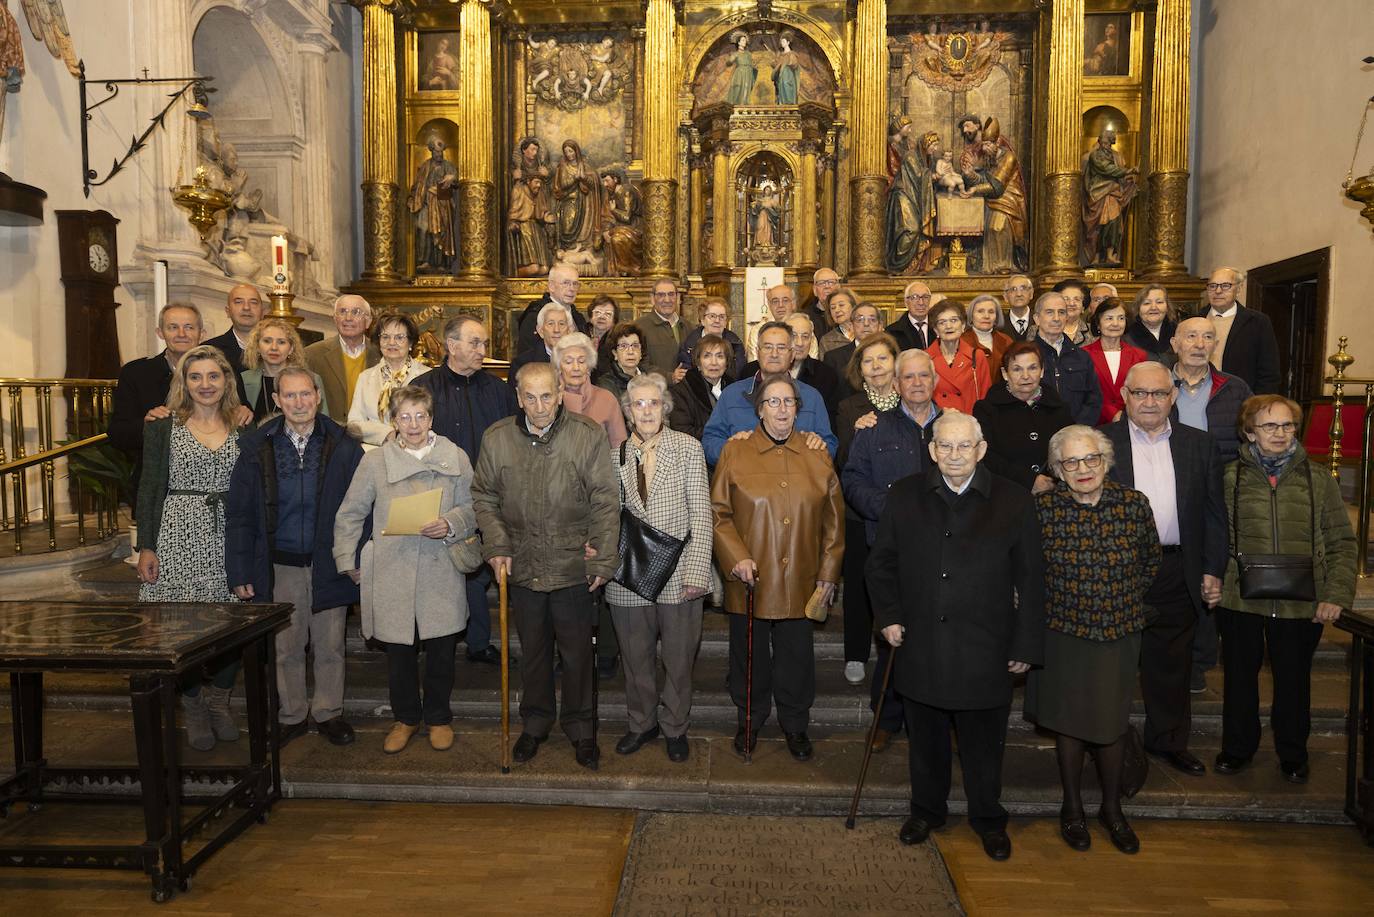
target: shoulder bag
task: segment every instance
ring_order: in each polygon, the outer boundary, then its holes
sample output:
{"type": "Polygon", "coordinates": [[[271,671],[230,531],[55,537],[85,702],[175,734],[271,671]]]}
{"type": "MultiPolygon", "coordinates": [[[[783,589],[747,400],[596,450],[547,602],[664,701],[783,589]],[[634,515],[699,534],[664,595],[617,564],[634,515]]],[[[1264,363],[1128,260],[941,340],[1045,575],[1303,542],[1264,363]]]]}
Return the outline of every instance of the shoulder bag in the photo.
{"type": "MultiPolygon", "coordinates": [[[[617,476],[621,486],[622,506],[619,539],[619,563],[612,580],[651,602],[656,602],[676,569],[683,550],[690,537],[678,539],[658,529],[639,517],[628,508],[623,479],[618,471],[617,476]]],[[[626,464],[626,443],[622,442],[620,449],[620,469],[626,464]]]]}
{"type": "MultiPolygon", "coordinates": [[[[1237,563],[1240,596],[1247,600],[1279,600],[1312,602],[1316,600],[1314,561],[1316,553],[1315,540],[1315,498],[1310,464],[1304,460],[1309,492],[1312,551],[1307,554],[1246,554],[1239,551],[1238,516],[1238,495],[1242,469],[1238,462],[1233,489],[1233,531],[1234,555],[1237,563]]],[[[1272,536],[1275,552],[1278,547],[1278,519],[1275,517],[1272,536]]]]}

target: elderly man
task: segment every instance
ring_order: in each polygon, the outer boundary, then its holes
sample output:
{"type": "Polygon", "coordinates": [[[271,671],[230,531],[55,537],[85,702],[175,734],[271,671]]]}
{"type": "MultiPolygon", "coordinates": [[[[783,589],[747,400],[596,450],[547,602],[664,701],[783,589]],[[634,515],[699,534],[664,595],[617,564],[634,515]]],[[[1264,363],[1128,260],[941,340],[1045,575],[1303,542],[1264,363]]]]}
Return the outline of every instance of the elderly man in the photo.
{"type": "MultiPolygon", "coordinates": [[[[872,423],[856,431],[842,475],[843,491],[850,507],[858,517],[859,530],[846,530],[845,580],[845,640],[846,678],[851,674],[849,667],[857,664],[860,681],[873,641],[871,608],[864,578],[864,566],[892,485],[904,477],[923,472],[930,464],[928,450],[934,422],[942,413],[932,400],[937,377],[931,356],[924,350],[907,350],[898,355],[895,368],[899,398],[898,409],[874,413],[872,423]]],[[[884,750],[903,724],[903,705],[890,684],[883,701],[880,722],[873,742],[875,752],[884,750]]],[[[885,641],[878,641],[877,666],[871,683],[872,709],[878,712],[882,673],[892,649],[885,641]]]]}
{"type": "Polygon", "coordinates": [[[370,304],[361,295],[345,294],[337,298],[334,304],[333,318],[337,333],[305,348],[306,365],[323,379],[325,401],[331,419],[346,425],[357,381],[363,370],[376,364],[381,358],[376,344],[366,340],[372,316],[370,304]]]}
{"type": "Polygon", "coordinates": [[[704,335],[717,335],[729,343],[732,350],[732,360],[726,371],[733,378],[741,378],[745,364],[748,360],[744,344],[738,336],[728,328],[729,318],[729,308],[726,301],[718,297],[710,297],[701,306],[699,327],[691,331],[683,341],[677,356],[677,367],[684,370],[694,365],[694,356],[696,345],[704,335]]]}
{"type": "Polygon", "coordinates": [[[812,282],[812,292],[802,304],[800,311],[806,314],[811,318],[819,336],[833,327],[829,313],[829,297],[840,287],[840,278],[837,272],[830,268],[824,267],[814,272],[812,282]]]}
{"type": "Polygon", "coordinates": [[[1054,387],[1073,417],[1075,423],[1095,426],[1100,416],[1103,398],[1091,358],[1066,337],[1064,330],[1068,312],[1062,294],[1048,291],[1036,301],[1034,316],[1037,333],[1034,339],[1042,354],[1043,383],[1054,387]]]}
{"type": "Polygon", "coordinates": [[[925,350],[935,339],[935,331],[926,320],[932,304],[932,295],[928,285],[920,281],[913,281],[906,286],[904,293],[905,313],[887,327],[886,331],[897,341],[900,350],[913,349],[925,350]]]}
{"type": "Polygon", "coordinates": [[[242,439],[225,506],[225,571],[234,593],[243,601],[292,603],[294,607],[289,625],[275,635],[279,717],[282,745],[308,731],[307,715],[313,718],[318,732],[336,746],[354,742],[354,731],[343,718],[345,662],[345,628],[348,605],[359,602],[359,585],[337,568],[333,558],[335,518],[364,451],[339,424],[319,414],[320,393],[310,372],[302,367],[286,367],[278,374],[273,400],[282,413],[242,439]],[[306,665],[307,645],[313,654],[313,699],[307,691],[306,665]]]}
{"type": "Polygon", "coordinates": [[[528,364],[550,362],[555,344],[574,329],[576,314],[558,302],[548,302],[540,309],[536,322],[537,337],[535,346],[523,351],[512,360],[507,375],[507,383],[514,390],[519,370],[528,364]]]}
{"type": "MultiPolygon", "coordinates": [[[[519,323],[515,351],[516,356],[539,345],[538,317],[544,306],[551,302],[559,303],[567,309],[577,330],[587,334],[589,326],[586,319],[576,310],[576,299],[581,286],[577,268],[573,265],[558,263],[549,270],[546,291],[542,296],[528,305],[522,313],[519,323]]],[[[513,372],[509,378],[514,379],[513,372]]]]}
{"type": "MultiPolygon", "coordinates": [[[[474,317],[461,315],[445,323],[443,333],[447,354],[446,362],[415,379],[413,384],[428,389],[434,398],[432,430],[455,443],[465,452],[475,469],[485,432],[497,421],[514,415],[517,410],[514,392],[496,376],[482,369],[489,343],[489,336],[483,323],[474,317]]],[[[500,654],[491,644],[491,628],[487,589],[492,580],[491,568],[484,566],[467,575],[467,604],[466,657],[470,662],[499,664],[500,654]]]]}
{"type": "Polygon", "coordinates": [[[1029,341],[1034,339],[1036,332],[1035,322],[1029,307],[1034,294],[1034,286],[1030,279],[1023,275],[1013,275],[1007,279],[1003,289],[1003,297],[1008,307],[1007,322],[1003,330],[1016,341],[1029,341]]]}
{"type": "Polygon", "coordinates": [[[768,314],[763,320],[749,323],[745,334],[747,356],[751,360],[758,360],[758,336],[763,326],[769,322],[781,322],[796,311],[796,300],[795,293],[789,285],[781,284],[770,288],[765,292],[768,314]]]}
{"type": "Polygon", "coordinates": [[[851,317],[855,334],[854,339],[823,354],[822,361],[835,372],[839,381],[837,401],[842,401],[854,392],[847,380],[847,366],[859,342],[870,335],[883,330],[882,318],[876,307],[869,303],[865,302],[856,306],[851,317]]]}
{"type": "Polygon", "coordinates": [[[1215,325],[1217,343],[1211,362],[1216,368],[1239,377],[1257,394],[1281,394],[1282,390],[1277,340],[1269,317],[1262,312],[1244,307],[1237,299],[1247,275],[1237,269],[1223,267],[1213,272],[1206,286],[1208,308],[1206,315],[1215,325]]]}
{"type": "Polygon", "coordinates": [[[1169,370],[1157,362],[1143,362],[1129,369],[1123,389],[1125,418],[1102,429],[1113,443],[1116,459],[1111,478],[1148,496],[1163,552],[1162,563],[1146,597],[1150,621],[1142,635],[1140,666],[1141,692],[1146,712],[1144,747],[1183,774],[1203,776],[1206,767],[1188,749],[1191,727],[1189,688],[1193,637],[1197,619],[1221,599],[1221,579],[1227,566],[1228,540],[1220,456],[1212,436],[1169,419],[1178,392],[1169,370]]]}
{"type": "Polygon", "coordinates": [[[687,332],[680,314],[680,295],[675,280],[664,278],[655,282],[651,291],[652,311],[635,323],[641,335],[644,352],[640,371],[661,373],[670,383],[679,382],[686,373],[686,367],[679,365],[678,356],[687,332]]]}
{"type": "Polygon", "coordinates": [[[497,421],[484,436],[472,487],[474,506],[483,539],[483,555],[497,574],[509,576],[516,627],[522,647],[520,716],[524,727],[512,750],[515,762],[530,761],[548,736],[556,717],[553,659],[555,644],[563,661],[561,726],[573,744],[578,765],[596,770],[599,759],[592,685],[593,645],[597,614],[592,595],[615,573],[620,525],[619,484],[605,431],[594,421],[564,409],[558,373],[550,363],[525,365],[517,378],[517,398],[523,414],[497,421]]]}
{"type": "MultiPolygon", "coordinates": [[[[763,325],[758,335],[759,360],[756,371],[724,388],[704,429],[703,446],[708,464],[714,466],[726,441],[737,436],[749,436],[758,424],[758,416],[752,403],[754,387],[766,376],[776,373],[789,372],[796,378],[793,368],[794,358],[793,329],[783,322],[770,322],[763,325]]],[[[802,400],[795,422],[796,430],[809,432],[808,445],[812,448],[826,447],[834,457],[839,442],[833,433],[823,397],[816,388],[799,379],[798,385],[802,400]]]]}
{"type": "Polygon", "coordinates": [[[1093,285],[1090,290],[1088,303],[1085,309],[1085,317],[1091,317],[1104,300],[1118,296],[1116,287],[1110,283],[1100,282],[1093,285]]]}
{"type": "MultiPolygon", "coordinates": [[[[783,321],[793,331],[793,360],[789,371],[794,378],[816,389],[823,399],[832,426],[838,406],[840,387],[840,376],[832,367],[814,356],[815,338],[814,328],[809,317],[797,311],[787,316],[783,321]]],[[[740,378],[753,377],[760,369],[760,361],[754,360],[745,365],[740,378]]]]}
{"type": "Polygon", "coordinates": [[[978,467],[987,447],[976,419],[953,411],[936,419],[928,454],[937,467],[899,481],[890,488],[866,568],[874,616],[884,638],[897,649],[893,680],[904,702],[910,754],[911,814],[898,835],[903,844],[921,843],[946,820],[951,771],[950,726],[958,731],[960,760],[971,828],[981,836],[985,853],[997,861],[1011,856],[1006,810],[1000,804],[1002,760],[1015,675],[1043,661],[1044,575],[1040,530],[1032,495],[1017,484],[978,467]]]}

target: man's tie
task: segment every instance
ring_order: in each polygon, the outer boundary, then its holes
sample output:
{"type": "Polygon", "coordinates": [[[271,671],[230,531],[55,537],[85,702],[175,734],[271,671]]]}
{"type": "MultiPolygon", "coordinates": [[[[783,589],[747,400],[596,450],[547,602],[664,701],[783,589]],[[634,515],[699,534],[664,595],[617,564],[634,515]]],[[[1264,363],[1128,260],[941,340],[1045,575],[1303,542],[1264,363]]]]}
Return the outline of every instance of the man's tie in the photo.
{"type": "Polygon", "coordinates": [[[1024,336],[1027,322],[1023,319],[1018,319],[1016,322],[1016,328],[1018,336],[1024,336]]]}
{"type": "Polygon", "coordinates": [[[923,322],[918,322],[917,327],[921,336],[923,346],[929,346],[929,338],[926,329],[926,323],[922,321],[923,322]]]}

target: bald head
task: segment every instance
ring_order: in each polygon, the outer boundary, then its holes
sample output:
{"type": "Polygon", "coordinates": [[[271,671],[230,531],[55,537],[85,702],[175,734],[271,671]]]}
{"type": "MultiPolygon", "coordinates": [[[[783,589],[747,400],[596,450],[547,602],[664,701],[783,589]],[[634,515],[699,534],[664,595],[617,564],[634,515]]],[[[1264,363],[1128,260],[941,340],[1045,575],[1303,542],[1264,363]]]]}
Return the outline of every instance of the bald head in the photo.
{"type": "Polygon", "coordinates": [[[1179,370],[1192,376],[1205,370],[1209,363],[1217,345],[1217,337],[1215,325],[1208,317],[1193,317],[1179,322],[1170,344],[1178,358],[1179,370]]]}
{"type": "Polygon", "coordinates": [[[372,313],[370,305],[366,299],[356,294],[343,294],[335,300],[333,316],[336,328],[342,340],[352,349],[361,345],[371,321],[372,313]]]}
{"type": "Polygon", "coordinates": [[[1018,314],[1023,314],[1029,305],[1034,293],[1034,285],[1027,276],[1018,274],[1010,276],[1004,285],[1004,298],[1010,309],[1018,314]]]}
{"type": "Polygon", "coordinates": [[[831,294],[839,287],[839,275],[831,268],[820,268],[813,274],[813,292],[821,303],[827,303],[831,294]]]}

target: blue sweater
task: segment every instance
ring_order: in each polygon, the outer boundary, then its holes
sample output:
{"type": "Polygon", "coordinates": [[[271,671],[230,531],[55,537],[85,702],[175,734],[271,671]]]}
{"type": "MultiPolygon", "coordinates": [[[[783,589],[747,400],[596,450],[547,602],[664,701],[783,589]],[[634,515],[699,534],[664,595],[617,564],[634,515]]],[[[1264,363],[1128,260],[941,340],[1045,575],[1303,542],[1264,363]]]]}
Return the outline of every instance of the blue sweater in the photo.
{"type": "MultiPolygon", "coordinates": [[[[715,466],[726,441],[734,434],[755,428],[760,422],[751,401],[756,380],[752,377],[740,380],[724,388],[705,427],[702,442],[708,464],[715,466]]],[[[797,382],[802,401],[795,423],[796,430],[818,433],[824,440],[833,460],[839,443],[832,431],[824,400],[818,390],[805,383],[797,382]]]]}

